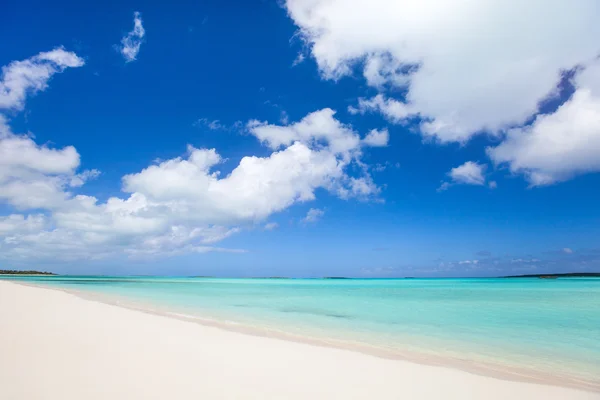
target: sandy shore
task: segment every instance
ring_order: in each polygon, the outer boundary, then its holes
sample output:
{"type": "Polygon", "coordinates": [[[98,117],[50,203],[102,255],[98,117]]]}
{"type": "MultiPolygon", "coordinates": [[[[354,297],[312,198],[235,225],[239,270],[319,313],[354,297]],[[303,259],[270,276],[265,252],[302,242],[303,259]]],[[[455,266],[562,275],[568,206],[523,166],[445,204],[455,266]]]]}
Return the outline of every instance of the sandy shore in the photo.
{"type": "Polygon", "coordinates": [[[0,399],[21,400],[50,399],[73,400],[112,399],[459,399],[600,399],[600,394],[559,387],[501,380],[442,367],[426,366],[398,360],[388,360],[340,349],[327,348],[263,337],[252,336],[170,318],[152,315],[88,300],[63,292],[0,281],[0,399]]]}

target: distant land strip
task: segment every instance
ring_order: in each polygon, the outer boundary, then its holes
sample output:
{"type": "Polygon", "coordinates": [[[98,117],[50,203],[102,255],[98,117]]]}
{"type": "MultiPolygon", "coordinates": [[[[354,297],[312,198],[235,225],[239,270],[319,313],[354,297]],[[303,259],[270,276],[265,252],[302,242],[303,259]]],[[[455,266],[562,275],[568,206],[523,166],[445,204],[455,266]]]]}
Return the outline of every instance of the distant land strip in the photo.
{"type": "Polygon", "coordinates": [[[554,279],[564,277],[600,277],[600,273],[589,272],[581,273],[577,272],[575,273],[569,273],[547,274],[538,274],[522,275],[506,276],[503,278],[533,278],[550,279],[554,279]]]}
{"type": "Polygon", "coordinates": [[[44,271],[26,270],[28,271],[14,270],[0,270],[0,275],[58,275],[53,273],[44,271]]]}

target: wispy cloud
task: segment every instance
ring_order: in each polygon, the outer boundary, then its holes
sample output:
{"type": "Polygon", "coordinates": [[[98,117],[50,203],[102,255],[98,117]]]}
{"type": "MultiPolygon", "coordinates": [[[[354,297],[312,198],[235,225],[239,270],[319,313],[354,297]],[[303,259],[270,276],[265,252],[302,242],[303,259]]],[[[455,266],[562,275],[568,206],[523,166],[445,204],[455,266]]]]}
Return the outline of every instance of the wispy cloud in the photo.
{"type": "Polygon", "coordinates": [[[202,126],[207,128],[211,130],[218,130],[225,129],[225,126],[220,122],[221,121],[216,119],[214,120],[210,120],[206,118],[199,118],[194,124],[194,126],[202,126]]]}
{"type": "Polygon", "coordinates": [[[125,59],[126,63],[128,63],[136,60],[142,43],[145,35],[145,30],[143,26],[140,12],[135,11],[134,14],[134,26],[133,30],[129,32],[122,38],[121,42],[121,46],[119,46],[119,50],[122,55],[125,59]]]}
{"type": "Polygon", "coordinates": [[[243,128],[243,124],[240,120],[230,125],[224,124],[220,120],[216,119],[209,119],[204,117],[200,118],[193,123],[194,126],[200,128],[206,128],[213,131],[238,131],[243,128]]]}
{"type": "Polygon", "coordinates": [[[302,53],[298,53],[297,57],[294,60],[292,64],[292,67],[294,67],[302,63],[305,59],[305,55],[302,53]]]}
{"type": "Polygon", "coordinates": [[[324,210],[315,208],[311,208],[307,213],[307,214],[303,219],[302,221],[306,223],[314,223],[321,219],[325,212],[324,210]]]}
{"type": "Polygon", "coordinates": [[[528,264],[533,263],[538,263],[542,261],[540,259],[532,258],[517,258],[511,260],[511,263],[524,263],[528,264]]]}
{"type": "Polygon", "coordinates": [[[74,53],[66,51],[63,47],[59,47],[47,52],[42,52],[28,59],[20,61],[13,61],[6,66],[2,67],[2,71],[0,83],[0,109],[4,109],[16,111],[23,110],[27,95],[45,90],[48,86],[48,82],[54,74],[63,72],[67,68],[82,67],[85,61],[74,53]]]}
{"type": "MultiPolygon", "coordinates": [[[[266,100],[262,103],[278,110],[279,110],[279,122],[285,125],[289,124],[290,120],[289,114],[283,109],[282,105],[270,100],[266,100]]],[[[264,88],[261,88],[260,92],[264,92],[264,88]]]]}
{"type": "Polygon", "coordinates": [[[88,181],[93,180],[99,177],[101,173],[98,169],[93,169],[91,170],[85,170],[79,174],[75,174],[71,179],[69,185],[72,187],[79,187],[83,185],[88,181]]]}
{"type": "Polygon", "coordinates": [[[264,230],[269,231],[277,229],[279,226],[279,224],[274,222],[270,223],[265,224],[264,229],[264,230]]]}
{"type": "Polygon", "coordinates": [[[360,274],[363,275],[374,277],[378,277],[394,275],[394,276],[398,274],[398,268],[394,267],[388,267],[367,267],[363,268],[360,270],[360,274]]]}
{"type": "Polygon", "coordinates": [[[378,163],[372,166],[371,169],[374,172],[381,172],[385,171],[388,167],[390,168],[394,168],[398,169],[401,166],[399,162],[393,163],[389,161],[384,162],[386,163],[378,163]]]}
{"type": "Polygon", "coordinates": [[[289,117],[288,113],[284,110],[281,110],[280,115],[280,122],[283,124],[287,125],[289,122],[289,117]]]}

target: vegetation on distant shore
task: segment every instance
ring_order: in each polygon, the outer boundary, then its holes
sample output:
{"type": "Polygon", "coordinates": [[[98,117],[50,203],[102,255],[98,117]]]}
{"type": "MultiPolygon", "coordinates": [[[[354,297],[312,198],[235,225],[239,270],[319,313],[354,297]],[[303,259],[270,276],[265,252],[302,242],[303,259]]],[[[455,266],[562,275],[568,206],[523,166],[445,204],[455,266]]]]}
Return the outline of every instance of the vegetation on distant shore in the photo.
{"type": "Polygon", "coordinates": [[[546,274],[535,274],[525,275],[507,276],[504,278],[531,278],[550,279],[554,279],[564,277],[600,277],[600,273],[589,273],[568,273],[546,274]]]}
{"type": "Polygon", "coordinates": [[[27,271],[19,270],[0,270],[0,275],[56,275],[56,274],[49,272],[44,271],[26,270],[27,271]]]}

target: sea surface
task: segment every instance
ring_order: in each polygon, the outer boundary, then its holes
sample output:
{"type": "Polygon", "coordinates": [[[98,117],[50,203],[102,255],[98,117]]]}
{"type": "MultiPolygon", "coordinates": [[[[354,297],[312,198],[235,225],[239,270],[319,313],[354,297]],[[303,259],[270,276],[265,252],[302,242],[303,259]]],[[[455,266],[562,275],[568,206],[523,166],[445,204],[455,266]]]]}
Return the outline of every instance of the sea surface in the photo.
{"type": "Polygon", "coordinates": [[[445,279],[244,279],[80,276],[20,277],[1,278],[75,291],[82,295],[101,297],[123,305],[205,322],[212,321],[231,327],[254,329],[260,333],[308,339],[330,345],[348,347],[392,357],[428,360],[437,364],[446,361],[483,370],[516,373],[524,377],[533,377],[568,382],[600,389],[600,278],[539,279],[535,278],[445,279]]]}

